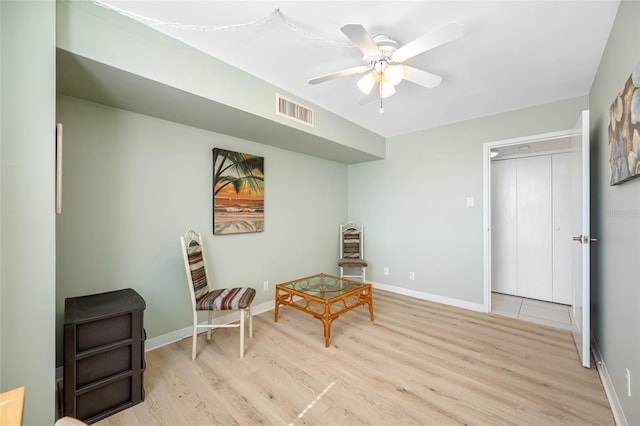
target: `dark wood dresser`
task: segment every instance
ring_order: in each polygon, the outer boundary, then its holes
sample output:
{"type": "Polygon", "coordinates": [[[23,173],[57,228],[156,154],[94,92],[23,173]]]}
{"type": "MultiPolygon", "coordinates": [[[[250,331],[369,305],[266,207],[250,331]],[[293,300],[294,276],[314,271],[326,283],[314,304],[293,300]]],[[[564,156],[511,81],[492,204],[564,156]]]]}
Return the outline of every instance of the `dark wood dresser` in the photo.
{"type": "Polygon", "coordinates": [[[144,353],[144,343],[146,336],[143,325],[143,312],[146,306],[143,298],[131,288],[117,291],[65,299],[64,334],[64,415],[74,417],[90,424],[144,401],[143,374],[145,368],[144,353]]]}

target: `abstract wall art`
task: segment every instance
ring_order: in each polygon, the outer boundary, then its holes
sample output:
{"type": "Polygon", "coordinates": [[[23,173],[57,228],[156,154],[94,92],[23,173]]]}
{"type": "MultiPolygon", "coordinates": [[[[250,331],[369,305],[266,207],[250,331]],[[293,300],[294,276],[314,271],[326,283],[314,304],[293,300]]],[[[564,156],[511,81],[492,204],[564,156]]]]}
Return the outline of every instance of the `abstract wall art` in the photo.
{"type": "Polygon", "coordinates": [[[611,170],[610,185],[616,185],[636,177],[640,176],[640,61],[635,67],[631,75],[627,80],[622,90],[616,97],[610,108],[608,129],[610,150],[610,166],[611,170]]]}

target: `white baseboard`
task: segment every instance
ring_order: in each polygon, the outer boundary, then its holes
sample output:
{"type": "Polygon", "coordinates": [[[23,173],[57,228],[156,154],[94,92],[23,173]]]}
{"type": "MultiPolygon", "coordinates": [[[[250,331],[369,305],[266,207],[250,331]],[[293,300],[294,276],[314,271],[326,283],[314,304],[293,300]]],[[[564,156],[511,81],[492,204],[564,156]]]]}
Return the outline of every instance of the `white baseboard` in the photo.
{"type": "MultiPolygon", "coordinates": [[[[145,352],[147,352],[161,347],[181,340],[186,337],[192,337],[192,325],[184,328],[151,338],[145,340],[145,352]]],[[[239,310],[231,313],[214,318],[212,322],[214,324],[228,324],[239,321],[239,310]]],[[[274,309],[274,300],[252,306],[252,314],[255,315],[274,309]]],[[[63,366],[61,366],[56,368],[56,381],[60,381],[63,380],[63,366]]],[[[202,330],[198,333],[206,332],[206,330],[202,330]]],[[[200,324],[206,324],[205,320],[200,324]]]]}
{"type": "MultiPolygon", "coordinates": [[[[181,340],[186,337],[191,337],[193,332],[192,325],[184,328],[151,338],[147,339],[145,342],[145,352],[153,350],[158,348],[181,340]]],[[[239,321],[239,311],[234,311],[234,312],[214,318],[212,322],[214,324],[228,324],[239,321]]],[[[256,305],[252,306],[252,314],[255,315],[274,309],[274,301],[269,301],[256,305]]],[[[206,330],[202,330],[198,333],[206,332],[206,330]]],[[[204,320],[201,324],[207,324],[204,320]]]]}
{"type": "MultiPolygon", "coordinates": [[[[441,296],[403,288],[386,284],[369,281],[368,282],[372,284],[373,288],[420,299],[480,312],[484,312],[484,305],[441,296]]],[[[150,351],[181,340],[192,335],[192,326],[188,326],[162,335],[147,339],[145,342],[145,352],[150,351]]],[[[239,320],[239,313],[238,311],[214,318],[213,324],[227,324],[235,322],[239,320]]],[[[253,315],[257,315],[274,309],[274,300],[272,300],[253,306],[252,311],[253,315]]],[[[56,380],[62,380],[63,376],[63,367],[56,367],[56,380]]],[[[203,330],[199,332],[204,332],[207,330],[203,330]]]]}
{"type": "Polygon", "coordinates": [[[608,400],[611,407],[615,422],[617,426],[629,426],[618,397],[610,377],[606,366],[596,340],[592,338],[592,350],[595,360],[596,366],[608,400]]]}
{"type": "Polygon", "coordinates": [[[415,290],[408,289],[377,282],[369,281],[372,285],[374,289],[378,289],[394,293],[429,301],[479,312],[484,312],[484,304],[470,302],[452,298],[436,295],[415,290]]]}
{"type": "MultiPolygon", "coordinates": [[[[424,300],[435,302],[480,312],[483,312],[484,305],[436,295],[375,282],[369,281],[374,288],[424,300]]],[[[192,325],[181,329],[145,340],[145,351],[150,351],[183,339],[192,335],[192,325]]],[[[239,312],[234,312],[229,314],[215,318],[214,324],[228,324],[239,320],[239,312]]],[[[252,311],[254,315],[269,311],[274,309],[274,301],[272,300],[254,306],[252,311]]]]}
{"type": "MultiPolygon", "coordinates": [[[[479,312],[484,312],[484,305],[413,290],[376,282],[369,281],[375,289],[381,290],[416,298],[479,312]]],[[[592,340],[592,349],[597,369],[599,374],[617,426],[629,426],[626,418],[596,341],[592,340]]],[[[176,342],[192,335],[192,327],[188,327],[145,340],[145,352],[176,342]]],[[[217,324],[228,324],[239,320],[239,312],[234,312],[229,314],[215,318],[213,322],[217,324]]],[[[252,314],[257,315],[274,309],[274,301],[270,300],[253,307],[252,314]]],[[[56,381],[61,381],[63,377],[63,367],[56,367],[56,381]]]]}

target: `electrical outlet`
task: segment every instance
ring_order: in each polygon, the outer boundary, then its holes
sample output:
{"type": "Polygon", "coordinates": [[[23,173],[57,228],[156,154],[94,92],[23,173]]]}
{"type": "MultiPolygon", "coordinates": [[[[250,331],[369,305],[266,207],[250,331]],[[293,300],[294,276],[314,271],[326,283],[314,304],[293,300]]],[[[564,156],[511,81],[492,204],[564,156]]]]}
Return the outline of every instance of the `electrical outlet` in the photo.
{"type": "Polygon", "coordinates": [[[389,269],[388,267],[384,267],[383,271],[384,275],[388,276],[389,274],[389,269]]]}
{"type": "Polygon", "coordinates": [[[415,273],[413,272],[409,272],[409,279],[411,280],[415,280],[415,273]]]}
{"type": "Polygon", "coordinates": [[[628,368],[626,368],[625,371],[625,375],[627,383],[627,389],[628,397],[631,397],[631,376],[630,372],[628,368]]]}
{"type": "Polygon", "coordinates": [[[269,289],[269,281],[264,281],[263,284],[263,290],[266,291],[269,289]]]}

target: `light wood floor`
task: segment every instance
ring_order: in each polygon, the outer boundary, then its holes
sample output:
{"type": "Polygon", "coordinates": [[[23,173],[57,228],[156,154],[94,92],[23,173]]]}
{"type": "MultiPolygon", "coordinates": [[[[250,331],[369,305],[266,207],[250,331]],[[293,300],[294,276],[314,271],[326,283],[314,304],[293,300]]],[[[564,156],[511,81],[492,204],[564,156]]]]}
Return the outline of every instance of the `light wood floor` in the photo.
{"type": "Polygon", "coordinates": [[[103,420],[99,425],[353,425],[358,424],[393,425],[493,424],[500,425],[613,425],[614,420],[596,369],[585,369],[580,366],[570,333],[496,315],[472,312],[381,291],[374,290],[375,322],[370,322],[366,306],[345,314],[333,323],[330,348],[325,348],[321,322],[304,313],[286,307],[281,310],[279,323],[274,323],[272,311],[254,317],[254,338],[246,341],[246,358],[238,359],[238,329],[218,329],[208,344],[204,333],[200,335],[196,362],[190,360],[191,338],[146,353],[147,368],[144,377],[146,398],[143,403],[103,420]]]}

